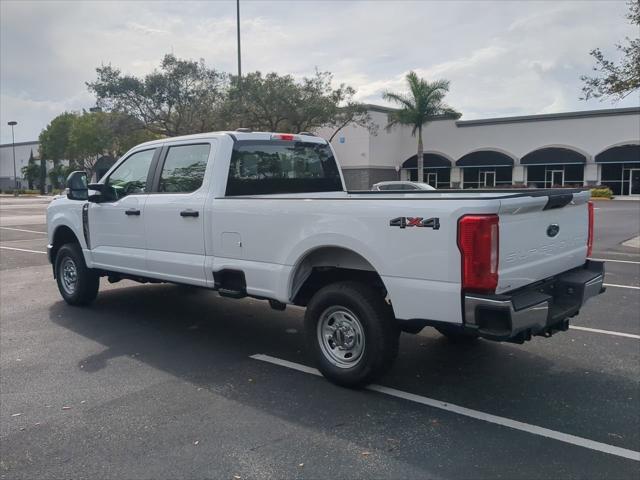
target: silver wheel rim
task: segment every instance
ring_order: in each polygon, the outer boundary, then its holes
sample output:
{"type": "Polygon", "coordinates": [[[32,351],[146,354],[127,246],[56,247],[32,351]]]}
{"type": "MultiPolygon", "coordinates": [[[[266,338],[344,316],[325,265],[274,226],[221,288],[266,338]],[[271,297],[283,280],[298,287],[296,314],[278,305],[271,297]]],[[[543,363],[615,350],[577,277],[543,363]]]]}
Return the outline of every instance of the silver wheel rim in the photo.
{"type": "Polygon", "coordinates": [[[61,283],[64,290],[66,294],[73,295],[75,292],[77,287],[78,277],[77,272],[77,268],[74,260],[69,257],[65,257],[61,263],[61,283]]]}
{"type": "Polygon", "coordinates": [[[323,312],[317,325],[317,338],[323,354],[328,361],[339,368],[351,368],[355,366],[361,361],[365,348],[365,338],[363,328],[357,316],[347,308],[339,306],[333,306],[323,312]]]}

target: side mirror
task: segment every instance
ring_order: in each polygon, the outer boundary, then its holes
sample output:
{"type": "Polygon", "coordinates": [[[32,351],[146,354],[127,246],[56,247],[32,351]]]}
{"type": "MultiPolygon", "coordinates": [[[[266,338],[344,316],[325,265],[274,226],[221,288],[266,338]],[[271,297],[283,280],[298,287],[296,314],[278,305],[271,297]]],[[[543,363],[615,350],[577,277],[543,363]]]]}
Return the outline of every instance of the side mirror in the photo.
{"type": "Polygon", "coordinates": [[[88,189],[87,176],[86,172],[82,171],[74,171],[68,176],[66,181],[67,193],[67,198],[73,200],[88,200],[88,189]]]}
{"type": "Polygon", "coordinates": [[[105,184],[93,183],[88,185],[88,189],[96,192],[88,196],[88,201],[94,203],[99,203],[104,201],[105,184]]]}

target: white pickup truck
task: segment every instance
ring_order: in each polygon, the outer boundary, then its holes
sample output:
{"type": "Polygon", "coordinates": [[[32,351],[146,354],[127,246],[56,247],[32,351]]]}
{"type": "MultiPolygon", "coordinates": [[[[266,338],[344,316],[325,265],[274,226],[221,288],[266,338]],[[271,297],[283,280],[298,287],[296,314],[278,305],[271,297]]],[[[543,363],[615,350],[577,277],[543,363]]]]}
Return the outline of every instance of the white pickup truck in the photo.
{"type": "Polygon", "coordinates": [[[221,296],[239,298],[247,296],[267,300],[273,309],[283,309],[289,304],[306,307],[305,328],[308,346],[321,372],[334,383],[355,387],[371,382],[391,365],[398,352],[399,332],[416,333],[428,325],[454,341],[471,341],[477,338],[521,343],[535,335],[546,336],[568,329],[568,318],[575,316],[586,300],[603,292],[604,264],[589,259],[593,236],[593,213],[588,190],[537,190],[348,192],[330,144],[311,134],[278,134],[241,131],[192,135],[149,142],[131,149],[97,183],[87,185],[85,172],[72,172],[67,181],[67,195],[52,201],[47,210],[49,256],[61,295],[70,305],[87,305],[97,297],[100,276],[114,282],[128,278],[142,282],[170,282],[217,290],[221,296]]]}

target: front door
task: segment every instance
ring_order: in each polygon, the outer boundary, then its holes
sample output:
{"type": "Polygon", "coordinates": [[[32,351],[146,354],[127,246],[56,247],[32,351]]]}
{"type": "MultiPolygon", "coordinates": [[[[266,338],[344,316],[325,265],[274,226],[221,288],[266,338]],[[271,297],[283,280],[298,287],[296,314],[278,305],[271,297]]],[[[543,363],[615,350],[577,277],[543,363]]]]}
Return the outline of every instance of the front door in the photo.
{"type": "Polygon", "coordinates": [[[495,175],[496,177],[495,171],[485,171],[481,172],[481,185],[484,187],[495,187],[495,175]]]}
{"type": "Polygon", "coordinates": [[[630,174],[629,195],[640,195],[640,169],[630,169],[630,174]]]}
{"type": "Polygon", "coordinates": [[[559,186],[564,186],[564,170],[547,170],[547,179],[548,187],[559,186]]]}
{"type": "Polygon", "coordinates": [[[205,172],[215,144],[208,141],[203,143],[179,144],[166,146],[159,163],[152,191],[149,195],[145,207],[145,233],[147,240],[147,266],[152,276],[176,282],[206,286],[205,268],[204,217],[204,207],[207,195],[208,187],[205,181],[205,172]]]}
{"type": "Polygon", "coordinates": [[[425,178],[426,183],[435,188],[437,188],[437,173],[435,172],[428,172],[426,176],[426,180],[425,178]]]}
{"type": "Polygon", "coordinates": [[[94,266],[119,271],[144,274],[146,267],[144,224],[144,214],[150,169],[154,156],[159,150],[154,148],[133,153],[122,162],[109,176],[105,181],[106,188],[103,194],[103,202],[90,204],[88,215],[89,231],[89,240],[94,266]]]}

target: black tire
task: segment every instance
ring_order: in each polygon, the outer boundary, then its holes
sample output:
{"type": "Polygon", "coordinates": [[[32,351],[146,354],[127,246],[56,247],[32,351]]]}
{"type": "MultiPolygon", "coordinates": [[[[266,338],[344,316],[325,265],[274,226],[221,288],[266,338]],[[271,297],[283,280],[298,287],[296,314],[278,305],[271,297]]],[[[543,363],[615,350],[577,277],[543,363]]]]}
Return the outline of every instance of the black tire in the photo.
{"type": "Polygon", "coordinates": [[[345,281],[328,285],[317,292],[308,304],[305,316],[305,334],[309,348],[315,358],[319,370],[330,381],[341,386],[353,388],[363,387],[372,382],[390,368],[398,354],[399,330],[391,308],[385,301],[380,291],[354,281],[345,281]],[[321,334],[323,324],[328,329],[341,325],[334,331],[333,336],[321,334]],[[350,339],[355,339],[352,350],[337,347],[336,341],[342,342],[342,347],[348,346],[350,339]],[[341,355],[347,357],[351,352],[353,357],[338,359],[334,357],[341,355]],[[332,337],[334,347],[331,347],[331,339],[325,343],[322,339],[332,337]],[[355,347],[359,340],[361,347],[355,347]]]}
{"type": "Polygon", "coordinates": [[[76,243],[69,243],[61,246],[56,255],[55,264],[56,278],[59,290],[65,302],[71,305],[87,305],[93,302],[97,295],[99,287],[99,275],[95,272],[87,267],[80,246],[76,243]]]}
{"type": "Polygon", "coordinates": [[[447,338],[448,341],[455,344],[473,344],[477,342],[479,338],[476,334],[463,331],[452,328],[437,327],[438,332],[447,338]]]}

